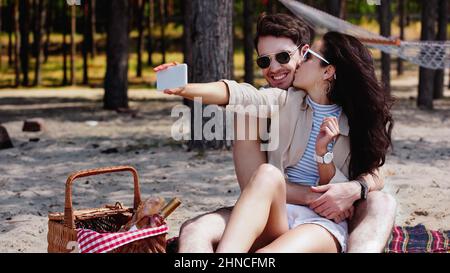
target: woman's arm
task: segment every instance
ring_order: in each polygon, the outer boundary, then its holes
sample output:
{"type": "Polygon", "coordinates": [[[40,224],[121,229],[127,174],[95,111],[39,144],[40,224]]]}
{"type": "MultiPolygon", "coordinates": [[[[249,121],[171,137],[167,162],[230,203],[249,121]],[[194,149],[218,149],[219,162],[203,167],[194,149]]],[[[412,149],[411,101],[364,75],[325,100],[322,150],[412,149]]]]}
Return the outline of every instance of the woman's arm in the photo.
{"type": "MultiPolygon", "coordinates": [[[[329,143],[336,139],[339,135],[339,127],[337,119],[334,117],[326,117],[323,121],[318,135],[316,141],[315,149],[316,155],[323,157],[328,151],[328,147],[329,143]]],[[[336,168],[333,162],[327,164],[323,163],[317,163],[318,167],[319,179],[319,185],[324,185],[329,183],[336,174],[336,168]]]]}
{"type": "Polygon", "coordinates": [[[323,193],[318,193],[311,191],[311,187],[297,184],[289,182],[286,182],[286,194],[287,192],[286,200],[288,204],[304,205],[308,206],[314,201],[318,199],[322,194],[323,193]]]}
{"type": "Polygon", "coordinates": [[[186,86],[178,88],[164,90],[164,93],[174,95],[178,95],[190,100],[194,100],[196,98],[201,98],[203,104],[210,104],[227,105],[229,101],[229,94],[227,85],[223,82],[214,82],[210,83],[205,83],[187,84],[186,86]]]}
{"type": "MultiPolygon", "coordinates": [[[[319,185],[325,185],[329,183],[334,176],[336,172],[336,168],[333,162],[332,162],[328,164],[326,164],[318,163],[319,181],[319,185]]],[[[318,155],[323,156],[326,152],[324,153],[318,153],[318,155]]]]}
{"type": "Polygon", "coordinates": [[[358,177],[358,180],[363,180],[367,183],[368,187],[368,191],[379,191],[383,189],[384,185],[384,180],[380,173],[378,169],[376,169],[373,174],[368,174],[358,177]]]}

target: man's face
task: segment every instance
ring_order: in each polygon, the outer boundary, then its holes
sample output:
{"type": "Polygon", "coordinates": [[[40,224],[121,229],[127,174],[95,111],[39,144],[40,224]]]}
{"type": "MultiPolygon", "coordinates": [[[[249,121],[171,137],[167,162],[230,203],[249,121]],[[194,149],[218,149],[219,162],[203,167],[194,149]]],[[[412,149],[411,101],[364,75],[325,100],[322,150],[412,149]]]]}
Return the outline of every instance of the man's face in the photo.
{"type": "Polygon", "coordinates": [[[285,37],[265,36],[259,37],[258,46],[258,50],[259,56],[267,55],[270,54],[271,62],[269,67],[262,70],[262,74],[270,86],[283,89],[287,89],[292,85],[295,75],[295,71],[301,59],[300,56],[301,47],[296,51],[297,45],[290,39],[285,37]],[[292,55],[290,61],[285,64],[281,64],[275,59],[275,54],[283,51],[287,51],[291,52],[295,51],[292,55]]]}

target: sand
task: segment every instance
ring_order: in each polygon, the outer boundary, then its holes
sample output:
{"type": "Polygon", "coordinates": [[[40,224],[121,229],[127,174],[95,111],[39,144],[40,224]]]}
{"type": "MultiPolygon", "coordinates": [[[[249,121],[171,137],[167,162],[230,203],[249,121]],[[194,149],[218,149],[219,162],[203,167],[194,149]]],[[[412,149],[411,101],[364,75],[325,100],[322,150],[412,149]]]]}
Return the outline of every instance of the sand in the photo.
{"type": "MultiPolygon", "coordinates": [[[[109,166],[132,165],[139,171],[142,197],[161,196],[167,200],[178,196],[183,204],[167,219],[170,228],[169,237],[178,235],[180,225],[186,220],[200,214],[224,206],[233,205],[240,193],[235,176],[231,151],[208,151],[203,157],[194,152],[186,152],[186,146],[170,138],[170,129],[176,118],[170,118],[171,107],[181,104],[181,99],[148,90],[130,90],[130,106],[139,111],[137,116],[102,110],[102,89],[91,90],[65,88],[60,90],[0,90],[0,122],[8,130],[15,148],[0,150],[0,252],[47,252],[47,216],[49,211],[62,213],[64,206],[64,188],[67,177],[74,171],[109,166]],[[43,118],[45,131],[36,133],[22,132],[23,121],[30,118],[43,118]]],[[[396,221],[396,225],[415,225],[421,223],[431,229],[450,229],[450,164],[450,145],[448,137],[450,133],[450,91],[446,91],[447,98],[435,102],[436,111],[420,111],[416,107],[417,74],[407,74],[392,81],[394,95],[399,98],[393,110],[396,123],[393,135],[395,149],[388,157],[383,171],[386,181],[385,191],[395,196],[399,205],[396,221]]],[[[74,184],[73,204],[75,208],[99,207],[119,201],[130,207],[133,197],[132,179],[128,173],[123,173],[78,179],[74,184]]]]}

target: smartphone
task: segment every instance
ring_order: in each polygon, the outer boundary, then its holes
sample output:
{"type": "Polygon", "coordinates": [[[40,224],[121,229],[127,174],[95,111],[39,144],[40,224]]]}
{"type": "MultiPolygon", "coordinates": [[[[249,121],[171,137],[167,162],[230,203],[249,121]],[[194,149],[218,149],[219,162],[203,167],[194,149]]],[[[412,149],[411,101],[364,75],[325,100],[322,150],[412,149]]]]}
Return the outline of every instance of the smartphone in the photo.
{"type": "Polygon", "coordinates": [[[157,90],[162,91],[166,89],[170,89],[174,88],[183,87],[188,84],[188,69],[187,64],[178,64],[180,65],[173,66],[161,71],[157,72],[156,77],[157,75],[157,90]]]}

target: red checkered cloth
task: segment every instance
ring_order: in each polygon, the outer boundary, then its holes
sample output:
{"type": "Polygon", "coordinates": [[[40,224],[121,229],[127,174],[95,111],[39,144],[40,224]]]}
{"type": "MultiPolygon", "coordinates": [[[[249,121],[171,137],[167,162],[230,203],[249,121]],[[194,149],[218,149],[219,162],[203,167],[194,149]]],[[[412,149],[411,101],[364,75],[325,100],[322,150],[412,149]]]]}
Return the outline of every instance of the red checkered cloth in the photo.
{"type": "Polygon", "coordinates": [[[162,234],[168,233],[169,227],[165,224],[158,227],[151,228],[139,229],[131,231],[124,232],[108,233],[100,233],[87,229],[77,229],[77,238],[78,246],[80,253],[105,253],[113,250],[119,247],[135,241],[162,234]]]}
{"type": "Polygon", "coordinates": [[[450,231],[441,231],[429,230],[420,224],[419,225],[412,227],[395,226],[392,234],[385,250],[386,253],[441,253],[450,252],[450,247],[449,243],[450,231]]]}

